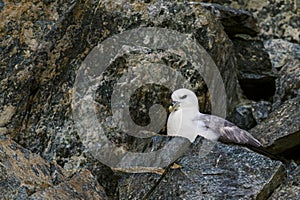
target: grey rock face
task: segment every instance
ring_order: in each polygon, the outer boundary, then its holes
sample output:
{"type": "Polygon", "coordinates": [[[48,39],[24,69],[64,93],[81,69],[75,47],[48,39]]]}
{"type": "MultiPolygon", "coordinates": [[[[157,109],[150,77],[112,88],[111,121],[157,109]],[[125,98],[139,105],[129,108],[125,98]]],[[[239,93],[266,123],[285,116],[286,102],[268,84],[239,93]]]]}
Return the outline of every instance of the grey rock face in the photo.
{"type": "MultiPolygon", "coordinates": [[[[206,156],[202,156],[202,139],[198,138],[188,151],[175,163],[182,167],[178,169],[170,169],[166,175],[156,187],[149,199],[224,199],[224,197],[231,199],[266,199],[275,188],[280,184],[280,179],[285,179],[285,174],[283,166],[280,162],[271,160],[268,158],[259,155],[247,149],[216,143],[214,147],[206,156]]],[[[157,182],[159,176],[154,174],[133,174],[129,176],[125,176],[120,180],[119,185],[120,199],[142,199],[146,194],[157,182]]]]}
{"type": "Polygon", "coordinates": [[[276,72],[273,68],[268,54],[264,48],[262,41],[256,40],[247,40],[235,38],[233,41],[235,48],[237,61],[239,82],[244,93],[247,98],[256,101],[263,100],[270,101],[275,92],[275,84],[276,72]]]}
{"type": "MultiPolygon", "coordinates": [[[[205,3],[201,3],[202,6],[207,9],[211,11],[214,15],[218,17],[224,27],[225,32],[232,38],[236,35],[239,34],[245,34],[253,37],[257,36],[257,35],[259,31],[257,25],[257,21],[250,12],[248,12],[244,10],[234,9],[230,7],[224,6],[217,4],[205,3]]],[[[191,1],[190,4],[193,4],[191,1]]],[[[194,4],[197,4],[196,1],[194,4]]]]}
{"type": "Polygon", "coordinates": [[[276,154],[285,154],[291,156],[299,157],[296,152],[294,148],[299,148],[300,140],[300,108],[299,106],[300,98],[296,97],[283,103],[277,110],[272,112],[267,119],[262,122],[251,130],[252,134],[259,138],[263,145],[268,146],[271,151],[276,154]],[[291,150],[294,149],[295,155],[289,155],[291,150]]]}
{"type": "Polygon", "coordinates": [[[287,100],[300,96],[300,45],[287,42],[279,39],[269,40],[264,43],[264,44],[270,56],[272,64],[278,71],[278,77],[276,80],[276,89],[275,94],[273,100],[273,110],[277,109],[281,104],[287,100]]]}
{"type": "MultiPolygon", "coordinates": [[[[139,174],[121,173],[122,169],[112,169],[101,162],[83,145],[78,128],[73,116],[72,98],[75,92],[74,83],[81,64],[94,47],[105,40],[121,33],[143,27],[155,27],[176,31],[185,35],[187,39],[203,46],[215,63],[222,77],[228,98],[221,103],[231,111],[240,98],[235,49],[239,52],[245,50],[247,53],[239,57],[238,63],[245,66],[239,75],[245,78],[254,77],[252,83],[257,84],[256,80],[273,80],[273,75],[260,43],[242,45],[243,42],[237,42],[241,49],[234,46],[228,35],[247,34],[254,36],[256,32],[255,20],[248,12],[216,6],[208,8],[213,12],[207,10],[200,4],[182,3],[158,0],[148,1],[105,0],[101,1],[22,1],[18,3],[0,0],[0,138],[0,198],[30,199],[89,198],[101,199],[112,198],[130,198],[143,197],[160,176],[152,173],[162,173],[162,168],[146,169],[142,167],[129,169],[136,172],[149,172],[139,174]],[[256,58],[247,63],[243,61],[252,58],[245,55],[255,52],[256,58]]],[[[183,168],[170,170],[155,190],[158,193],[150,198],[174,199],[179,198],[224,197],[265,199],[285,179],[281,163],[274,161],[242,148],[217,144],[209,157],[199,157],[199,141],[178,162],[183,168]]],[[[137,66],[149,67],[146,75],[132,77],[145,78],[154,77],[169,72],[163,68],[153,71],[150,64],[163,65],[183,75],[189,88],[194,90],[199,97],[201,111],[210,112],[214,107],[211,95],[203,78],[197,71],[193,62],[189,62],[179,50],[157,49],[141,45],[130,46],[126,44],[123,50],[113,57],[107,69],[100,78],[93,97],[96,103],[97,120],[106,130],[102,132],[117,148],[118,152],[150,153],[161,149],[171,139],[166,136],[159,136],[143,139],[134,137],[127,132],[118,131],[113,125],[111,101],[119,102],[120,98],[111,99],[116,84],[126,84],[126,79],[117,80],[129,71],[134,75],[139,72],[137,66]]],[[[269,104],[245,106],[241,110],[265,126],[257,128],[256,133],[266,133],[266,135],[255,135],[277,153],[297,152],[299,137],[299,103],[298,71],[299,46],[279,42],[291,49],[279,55],[275,53],[276,45],[265,43],[266,48],[274,52],[271,56],[272,63],[281,75],[276,81],[275,104],[273,113],[268,118],[269,104]],[[294,58],[280,59],[290,53],[294,58]],[[258,107],[262,112],[252,111],[258,107]]],[[[170,89],[154,84],[146,84],[136,90],[129,100],[130,117],[140,127],[153,123],[165,124],[166,115],[151,115],[152,104],[161,104],[165,112],[170,102],[170,89]]],[[[269,27],[271,32],[261,31],[260,35],[264,38],[279,36],[295,41],[298,33],[288,27],[297,24],[298,18],[291,15],[283,19],[280,29],[269,27]],[[287,31],[282,33],[282,26],[288,26],[287,31]]],[[[166,156],[171,161],[168,154],[160,154],[154,162],[144,159],[144,165],[153,164],[166,156]]],[[[282,15],[273,5],[267,5],[276,11],[276,21],[271,22],[272,27],[282,15]]],[[[259,24],[269,23],[262,16],[269,15],[264,7],[259,24]]],[[[179,79],[167,80],[176,88],[181,87],[179,79]]],[[[182,156],[183,149],[178,150],[175,158],[182,156]]],[[[120,93],[129,96],[129,89],[120,93]]],[[[164,126],[159,133],[167,133],[164,126]]],[[[149,38],[145,37],[143,41],[147,44],[149,38]]],[[[193,50],[187,42],[187,50],[193,50]]],[[[249,124],[255,121],[247,118],[249,124]]],[[[117,106],[122,107],[121,100],[117,106]]]]}
{"type": "Polygon", "coordinates": [[[275,200],[280,199],[299,199],[300,197],[300,188],[299,184],[300,180],[300,167],[298,166],[297,168],[291,171],[289,176],[287,182],[275,191],[269,199],[275,200]]]}
{"type": "Polygon", "coordinates": [[[287,41],[299,43],[300,39],[299,28],[300,21],[300,17],[299,1],[295,0],[270,0],[266,1],[248,0],[232,0],[226,1],[214,0],[211,2],[217,3],[224,4],[234,8],[247,10],[253,13],[254,17],[256,17],[258,21],[258,26],[260,31],[259,35],[265,39],[275,38],[279,38],[287,40],[287,41]]]}
{"type": "Polygon", "coordinates": [[[33,153],[22,147],[5,136],[1,134],[0,139],[0,192],[0,199],[68,199],[72,198],[85,197],[101,199],[106,199],[106,195],[104,189],[99,184],[89,171],[85,170],[77,173],[73,176],[58,165],[51,162],[48,162],[38,155],[33,153]]]}

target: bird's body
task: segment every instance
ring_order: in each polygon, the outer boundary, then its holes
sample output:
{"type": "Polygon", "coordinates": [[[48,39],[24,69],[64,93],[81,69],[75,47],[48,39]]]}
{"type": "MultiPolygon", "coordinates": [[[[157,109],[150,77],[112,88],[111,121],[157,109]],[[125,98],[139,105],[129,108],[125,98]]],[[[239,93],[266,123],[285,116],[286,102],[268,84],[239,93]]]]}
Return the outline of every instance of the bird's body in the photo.
{"type": "Polygon", "coordinates": [[[187,89],[179,89],[174,92],[171,97],[173,101],[174,107],[168,119],[167,127],[167,131],[168,135],[173,136],[179,136],[188,138],[193,143],[198,135],[210,140],[215,141],[220,141],[228,143],[242,144],[249,145],[256,147],[260,147],[261,143],[256,139],[248,132],[239,128],[232,123],[222,118],[215,116],[211,115],[203,114],[199,112],[197,96],[191,91],[187,89]]]}

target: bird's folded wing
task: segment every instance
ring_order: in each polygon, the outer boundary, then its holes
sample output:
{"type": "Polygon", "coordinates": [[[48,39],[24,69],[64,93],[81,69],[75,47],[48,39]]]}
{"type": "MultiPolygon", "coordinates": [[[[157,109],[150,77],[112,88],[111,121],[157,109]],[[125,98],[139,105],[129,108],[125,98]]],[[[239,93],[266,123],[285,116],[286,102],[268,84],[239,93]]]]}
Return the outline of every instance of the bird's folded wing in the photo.
{"type": "Polygon", "coordinates": [[[251,145],[257,147],[261,146],[261,143],[256,139],[248,132],[239,128],[232,123],[222,118],[216,116],[199,113],[195,119],[195,120],[199,121],[199,124],[204,124],[205,128],[206,128],[218,135],[218,140],[222,142],[228,143],[239,144],[244,144],[251,145]]]}
{"type": "Polygon", "coordinates": [[[220,128],[220,136],[219,140],[222,142],[232,143],[239,144],[243,144],[259,147],[261,146],[261,143],[256,139],[248,132],[237,127],[238,126],[234,126],[228,127],[230,126],[225,126],[220,128]]]}

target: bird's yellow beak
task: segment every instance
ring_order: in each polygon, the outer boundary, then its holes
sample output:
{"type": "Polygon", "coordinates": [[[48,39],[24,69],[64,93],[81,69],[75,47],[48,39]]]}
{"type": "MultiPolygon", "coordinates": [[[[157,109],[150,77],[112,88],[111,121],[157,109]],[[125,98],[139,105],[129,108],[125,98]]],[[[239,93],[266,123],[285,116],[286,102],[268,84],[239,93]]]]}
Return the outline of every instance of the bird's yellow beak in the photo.
{"type": "Polygon", "coordinates": [[[178,101],[174,101],[173,100],[172,105],[170,105],[168,109],[170,113],[177,110],[179,107],[180,106],[178,101]]]}

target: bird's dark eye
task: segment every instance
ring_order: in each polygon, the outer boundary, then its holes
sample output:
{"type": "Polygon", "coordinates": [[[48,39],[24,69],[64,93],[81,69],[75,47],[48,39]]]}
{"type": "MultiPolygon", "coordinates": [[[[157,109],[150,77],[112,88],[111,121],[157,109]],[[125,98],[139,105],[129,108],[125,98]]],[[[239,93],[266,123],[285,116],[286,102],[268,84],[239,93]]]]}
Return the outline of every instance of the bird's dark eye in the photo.
{"type": "Polygon", "coordinates": [[[180,97],[180,99],[184,99],[188,96],[186,95],[184,95],[180,97]]]}

